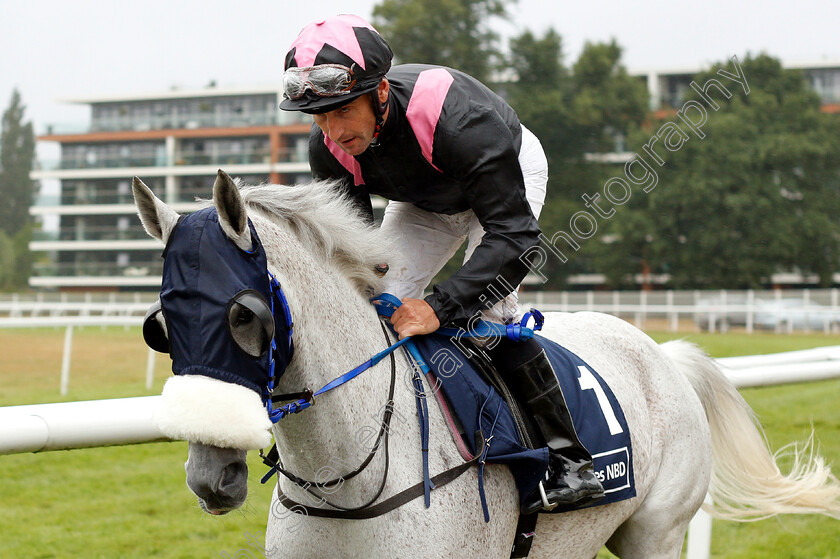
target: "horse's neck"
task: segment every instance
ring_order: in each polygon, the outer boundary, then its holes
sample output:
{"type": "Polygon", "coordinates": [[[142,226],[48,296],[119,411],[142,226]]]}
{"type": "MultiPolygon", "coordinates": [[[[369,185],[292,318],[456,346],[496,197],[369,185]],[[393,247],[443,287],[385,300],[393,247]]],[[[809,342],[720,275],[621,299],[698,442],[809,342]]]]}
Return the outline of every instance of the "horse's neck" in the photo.
{"type": "MultiPolygon", "coordinates": [[[[371,306],[353,287],[350,282],[340,277],[326,264],[306,261],[308,255],[302,254],[285,261],[295,262],[294,266],[276,270],[288,298],[294,323],[295,357],[279,385],[280,392],[295,392],[304,388],[316,390],[328,382],[366,361],[386,347],[386,340],[375,312],[371,306]]],[[[390,359],[384,359],[380,364],[344,385],[317,398],[314,405],[299,414],[284,418],[275,431],[278,447],[290,467],[294,464],[297,472],[312,475],[335,458],[358,463],[365,457],[365,426],[378,426],[376,417],[387,399],[390,376],[390,359]]]]}
{"type": "MultiPolygon", "coordinates": [[[[269,257],[269,266],[273,266],[287,294],[295,326],[295,358],[278,386],[281,392],[295,392],[306,387],[315,390],[337,377],[363,363],[396,341],[391,333],[388,342],[374,308],[356,290],[348,279],[343,277],[327,263],[319,262],[299,246],[295,249],[283,244],[283,262],[269,257]]],[[[377,435],[383,428],[383,418],[392,376],[392,359],[387,356],[375,366],[349,382],[318,397],[312,407],[283,419],[274,429],[278,449],[286,467],[302,478],[320,480],[345,474],[361,464],[376,443],[377,435]]],[[[413,387],[410,381],[412,369],[401,349],[393,354],[395,378],[394,411],[388,427],[391,471],[388,479],[394,488],[403,488],[417,481],[418,447],[420,440],[413,387]]],[[[350,506],[359,504],[372,495],[384,473],[384,454],[381,448],[376,458],[366,470],[347,484],[346,489],[335,496],[336,500],[350,506]]],[[[446,427],[438,406],[429,405],[431,429],[440,445],[430,456],[431,469],[439,471],[459,460],[455,447],[445,433],[446,427]]]]}

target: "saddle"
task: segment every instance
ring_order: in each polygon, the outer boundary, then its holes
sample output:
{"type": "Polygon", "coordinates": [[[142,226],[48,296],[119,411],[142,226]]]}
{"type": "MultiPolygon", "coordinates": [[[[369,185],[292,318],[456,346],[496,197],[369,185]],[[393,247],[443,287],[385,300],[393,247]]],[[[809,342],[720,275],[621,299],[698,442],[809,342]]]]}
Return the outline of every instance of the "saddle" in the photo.
{"type": "MultiPolygon", "coordinates": [[[[468,352],[463,351],[465,344],[448,336],[433,334],[413,338],[423,360],[434,373],[433,390],[439,390],[459,425],[458,436],[471,453],[476,453],[472,435],[479,430],[483,432],[486,440],[484,462],[507,464],[513,474],[520,495],[524,500],[544,476],[548,462],[548,449],[540,446],[540,438],[530,419],[505,385],[486,353],[476,348],[468,352]]],[[[535,339],[545,351],[557,375],[580,438],[592,455],[595,473],[605,488],[606,498],[584,506],[558,506],[549,513],[559,513],[616,502],[635,496],[629,430],[622,410],[610,388],[595,370],[573,352],[546,338],[535,335],[535,339]]]]}

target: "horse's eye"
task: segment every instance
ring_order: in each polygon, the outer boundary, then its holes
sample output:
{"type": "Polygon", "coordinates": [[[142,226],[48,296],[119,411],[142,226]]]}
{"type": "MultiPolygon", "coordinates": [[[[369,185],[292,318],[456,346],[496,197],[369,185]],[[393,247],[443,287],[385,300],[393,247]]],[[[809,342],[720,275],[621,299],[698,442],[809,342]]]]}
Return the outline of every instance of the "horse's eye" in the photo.
{"type": "Polygon", "coordinates": [[[235,317],[234,326],[243,326],[251,322],[254,318],[254,313],[250,310],[244,307],[240,307],[237,312],[235,317]]]}
{"type": "Polygon", "coordinates": [[[271,310],[263,297],[254,291],[246,290],[236,295],[232,300],[228,309],[228,320],[229,330],[234,342],[251,357],[259,357],[267,351],[274,335],[274,323],[271,310]]]}

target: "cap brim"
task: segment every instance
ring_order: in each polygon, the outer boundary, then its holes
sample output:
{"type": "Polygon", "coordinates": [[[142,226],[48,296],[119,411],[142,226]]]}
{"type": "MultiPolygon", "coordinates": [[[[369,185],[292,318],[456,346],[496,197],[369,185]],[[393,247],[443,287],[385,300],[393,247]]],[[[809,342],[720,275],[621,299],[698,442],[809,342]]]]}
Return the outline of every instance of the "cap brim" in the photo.
{"type": "Polygon", "coordinates": [[[294,100],[286,98],[280,103],[279,108],[288,111],[300,111],[311,114],[318,114],[328,112],[339,108],[353,101],[364,94],[375,90],[378,86],[378,82],[369,86],[358,89],[347,95],[331,97],[321,97],[314,95],[311,91],[307,91],[305,96],[299,99],[294,100]]]}

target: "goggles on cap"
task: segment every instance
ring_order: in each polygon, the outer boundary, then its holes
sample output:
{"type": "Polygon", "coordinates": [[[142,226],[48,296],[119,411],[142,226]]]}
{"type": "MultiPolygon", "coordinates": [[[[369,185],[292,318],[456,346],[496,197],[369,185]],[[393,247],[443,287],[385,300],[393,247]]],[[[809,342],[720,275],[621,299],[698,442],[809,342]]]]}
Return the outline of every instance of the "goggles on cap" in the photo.
{"type": "Polygon", "coordinates": [[[291,67],[284,72],[283,81],[285,97],[294,100],[302,98],[308,89],[320,97],[331,97],[349,94],[356,83],[353,70],[345,66],[336,64],[324,64],[316,66],[300,67],[291,67]]]}

